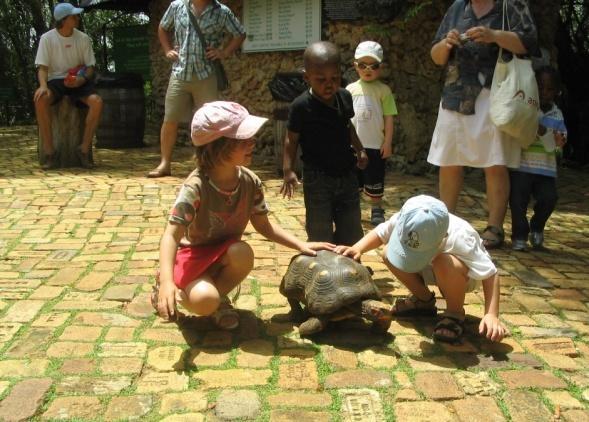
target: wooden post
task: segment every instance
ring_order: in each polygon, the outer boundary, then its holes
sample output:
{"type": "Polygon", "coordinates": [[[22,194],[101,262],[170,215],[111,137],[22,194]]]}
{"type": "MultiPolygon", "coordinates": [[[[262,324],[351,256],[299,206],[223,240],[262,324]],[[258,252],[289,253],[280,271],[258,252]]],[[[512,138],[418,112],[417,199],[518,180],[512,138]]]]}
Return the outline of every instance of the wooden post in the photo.
{"type": "MultiPolygon", "coordinates": [[[[77,107],[71,102],[70,98],[66,96],[57,104],[51,107],[50,115],[54,148],[58,154],[57,159],[60,167],[80,167],[81,164],[76,153],[76,148],[82,143],[85,121],[87,113],[87,108],[81,108],[77,107]]],[[[44,165],[45,157],[41,136],[39,134],[38,141],[38,153],[39,163],[44,165]]],[[[92,157],[92,148],[90,151],[90,160],[92,157]]]]}

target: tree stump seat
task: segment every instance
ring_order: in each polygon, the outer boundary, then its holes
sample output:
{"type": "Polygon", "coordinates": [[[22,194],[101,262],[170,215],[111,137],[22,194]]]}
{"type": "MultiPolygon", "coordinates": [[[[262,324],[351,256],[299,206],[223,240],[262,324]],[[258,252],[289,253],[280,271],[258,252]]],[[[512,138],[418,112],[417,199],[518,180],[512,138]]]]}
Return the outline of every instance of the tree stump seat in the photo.
{"type": "MultiPolygon", "coordinates": [[[[60,167],[80,167],[81,163],[75,151],[82,142],[86,116],[89,109],[77,107],[71,100],[70,97],[66,96],[60,101],[51,107],[50,115],[53,140],[53,145],[57,155],[57,161],[60,167]]],[[[38,158],[41,165],[45,164],[46,158],[41,137],[39,133],[38,142],[38,158]]],[[[90,159],[92,159],[92,148],[90,151],[90,159]]]]}

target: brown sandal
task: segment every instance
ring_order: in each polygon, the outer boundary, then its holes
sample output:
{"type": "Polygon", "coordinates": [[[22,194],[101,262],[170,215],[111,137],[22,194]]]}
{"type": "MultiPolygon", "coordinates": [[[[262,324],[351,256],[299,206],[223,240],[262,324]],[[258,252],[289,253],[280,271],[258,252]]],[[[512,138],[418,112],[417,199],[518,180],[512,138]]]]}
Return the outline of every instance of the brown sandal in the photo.
{"type": "Polygon", "coordinates": [[[422,301],[412,294],[406,298],[401,298],[396,300],[394,305],[391,310],[393,316],[400,317],[411,317],[415,316],[434,317],[437,315],[437,311],[435,293],[430,291],[431,295],[430,299],[426,301],[422,301]]]}
{"type": "Polygon", "coordinates": [[[441,318],[434,328],[433,337],[435,341],[443,342],[452,344],[457,343],[461,343],[464,332],[464,327],[465,315],[461,314],[448,312],[446,311],[441,316],[441,318]],[[451,336],[440,334],[440,330],[446,330],[452,332],[451,336]]]}
{"type": "Polygon", "coordinates": [[[224,296],[221,300],[219,307],[211,316],[212,321],[214,325],[218,328],[222,330],[231,330],[236,329],[239,325],[239,315],[232,305],[228,297],[224,296]]]}

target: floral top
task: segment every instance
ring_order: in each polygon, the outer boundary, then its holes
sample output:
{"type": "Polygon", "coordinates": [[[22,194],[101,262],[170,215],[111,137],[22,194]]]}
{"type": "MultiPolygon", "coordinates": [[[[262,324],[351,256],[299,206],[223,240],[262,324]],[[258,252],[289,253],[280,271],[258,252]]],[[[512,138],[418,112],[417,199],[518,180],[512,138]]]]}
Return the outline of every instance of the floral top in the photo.
{"type": "MultiPolygon", "coordinates": [[[[467,41],[459,47],[454,47],[451,51],[446,70],[445,82],[442,94],[442,108],[449,110],[456,111],[462,114],[471,115],[475,113],[475,103],[476,99],[483,88],[490,88],[499,51],[499,47],[496,43],[486,44],[467,41]]],[[[434,45],[446,37],[447,33],[455,29],[461,34],[473,27],[483,26],[498,30],[502,29],[503,7],[503,1],[496,1],[490,12],[479,18],[474,13],[469,0],[456,0],[446,13],[433,41],[434,45]]],[[[517,34],[528,52],[534,52],[537,47],[537,31],[526,0],[506,0],[507,4],[507,19],[504,27],[517,34]]]]}

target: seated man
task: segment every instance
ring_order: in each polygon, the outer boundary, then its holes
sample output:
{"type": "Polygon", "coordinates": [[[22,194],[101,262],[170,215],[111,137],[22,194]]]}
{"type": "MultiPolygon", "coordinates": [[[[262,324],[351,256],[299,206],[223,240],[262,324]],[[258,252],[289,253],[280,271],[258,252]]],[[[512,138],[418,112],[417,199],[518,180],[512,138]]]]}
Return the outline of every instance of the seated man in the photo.
{"type": "Polygon", "coordinates": [[[54,16],[56,23],[56,28],[49,31],[42,35],[35,61],[38,71],[39,86],[34,95],[35,108],[46,160],[42,169],[51,169],[57,167],[59,163],[53,144],[50,116],[50,106],[56,103],[65,95],[88,106],[89,110],[86,118],[82,144],[75,150],[83,168],[93,168],[89,155],[92,145],[92,141],[102,110],[102,99],[96,94],[92,80],[94,73],[95,59],[91,40],[88,35],[76,29],[79,25],[80,19],[79,15],[84,9],[74,7],[68,3],[58,3],[54,9],[54,16]]]}

